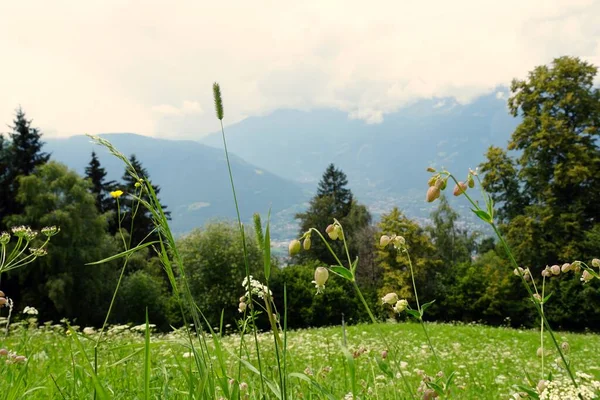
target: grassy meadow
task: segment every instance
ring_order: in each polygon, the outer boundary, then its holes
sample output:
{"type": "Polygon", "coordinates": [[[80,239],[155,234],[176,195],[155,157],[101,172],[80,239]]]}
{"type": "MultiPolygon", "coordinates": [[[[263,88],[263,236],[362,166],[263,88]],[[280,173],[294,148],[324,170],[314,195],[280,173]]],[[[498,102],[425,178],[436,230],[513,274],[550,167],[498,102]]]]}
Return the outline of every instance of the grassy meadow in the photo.
{"type": "MultiPolygon", "coordinates": [[[[351,391],[351,362],[355,364],[355,372],[360,398],[384,399],[407,398],[401,392],[401,379],[384,375],[375,359],[384,349],[375,325],[346,326],[345,335],[341,326],[291,331],[287,333],[289,385],[288,399],[328,398],[301,377],[310,376],[338,399],[351,391]],[[344,335],[351,355],[351,361],[344,355],[344,335]]],[[[536,380],[541,376],[540,358],[536,355],[540,338],[539,331],[519,330],[472,325],[428,324],[431,337],[444,362],[443,369],[456,370],[452,398],[463,399],[491,399],[510,398],[516,391],[512,385],[525,382],[527,373],[536,380]]],[[[10,335],[0,341],[2,345],[26,356],[25,363],[0,363],[0,399],[91,399],[95,384],[88,373],[93,358],[96,334],[91,328],[79,331],[81,348],[73,341],[64,325],[43,325],[39,328],[31,328],[25,323],[13,325],[10,335]]],[[[105,340],[98,348],[98,378],[110,398],[121,399],[144,398],[145,327],[112,326],[108,331],[105,340]]],[[[201,382],[187,340],[180,331],[167,334],[151,334],[150,339],[150,398],[188,399],[199,398],[191,395],[201,382]]],[[[381,330],[397,348],[408,380],[417,387],[421,380],[420,369],[435,374],[438,368],[424,340],[419,323],[389,323],[380,325],[381,330]]],[[[578,371],[585,371],[595,379],[600,381],[600,336],[589,334],[558,333],[559,337],[570,344],[573,364],[578,371]]],[[[239,363],[235,355],[240,343],[240,335],[227,334],[221,340],[228,376],[235,376],[239,363]]],[[[269,333],[258,334],[264,373],[276,380],[276,356],[271,350],[273,338],[269,333]]],[[[243,398],[259,398],[260,382],[256,373],[242,365],[241,382],[243,398]]],[[[545,373],[553,372],[558,379],[562,371],[554,361],[556,354],[547,349],[545,373]]],[[[256,354],[249,342],[243,357],[256,364],[256,354]]],[[[214,390],[214,399],[225,395],[217,385],[214,390]]],[[[208,340],[209,351],[215,355],[214,345],[208,340]]],[[[214,369],[218,369],[218,360],[213,360],[214,369]]],[[[268,393],[267,398],[276,398],[273,393],[268,393]]]]}

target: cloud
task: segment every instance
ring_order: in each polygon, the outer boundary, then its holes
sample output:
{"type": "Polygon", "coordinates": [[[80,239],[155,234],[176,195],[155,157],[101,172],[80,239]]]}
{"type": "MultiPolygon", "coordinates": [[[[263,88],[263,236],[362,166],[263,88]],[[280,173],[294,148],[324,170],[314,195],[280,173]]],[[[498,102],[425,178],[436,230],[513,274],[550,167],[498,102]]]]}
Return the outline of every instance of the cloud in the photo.
{"type": "Polygon", "coordinates": [[[176,6],[167,1],[125,2],[115,0],[75,2],[67,0],[47,2],[5,2],[0,9],[0,52],[12,62],[3,63],[0,79],[0,123],[9,123],[13,109],[20,104],[44,131],[64,135],[86,132],[131,131],[145,134],[192,138],[219,128],[213,112],[211,85],[219,80],[223,91],[227,124],[251,115],[263,115],[282,107],[303,109],[334,107],[369,123],[379,123],[386,115],[418,99],[451,96],[463,103],[523,76],[534,67],[564,54],[579,56],[600,66],[600,29],[596,19],[600,12],[600,0],[509,0],[498,2],[467,0],[429,2],[328,0],[313,2],[232,1],[218,2],[178,1],[176,6]]]}

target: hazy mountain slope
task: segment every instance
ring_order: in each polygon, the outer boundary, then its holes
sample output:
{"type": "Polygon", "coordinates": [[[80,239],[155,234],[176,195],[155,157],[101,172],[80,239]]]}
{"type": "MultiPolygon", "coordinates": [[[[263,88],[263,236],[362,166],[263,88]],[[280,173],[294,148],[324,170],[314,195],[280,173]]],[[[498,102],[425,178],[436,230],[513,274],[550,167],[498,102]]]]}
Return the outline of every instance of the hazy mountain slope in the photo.
{"type": "MultiPolygon", "coordinates": [[[[224,154],[222,150],[209,147],[194,141],[166,140],[153,138],[132,134],[108,134],[102,136],[108,139],[122,152],[127,155],[135,154],[149,172],[152,182],[161,186],[160,198],[172,213],[174,231],[184,232],[196,227],[200,227],[206,220],[217,217],[226,218],[235,218],[235,209],[224,154]]],[[[271,205],[274,213],[302,204],[308,198],[299,184],[289,181],[257,167],[234,155],[230,155],[242,216],[246,219],[250,218],[253,212],[265,213],[271,205]]],[[[95,150],[99,157],[102,165],[106,168],[110,179],[120,180],[124,170],[122,162],[111,155],[103,148],[92,144],[87,136],[75,136],[67,139],[47,139],[44,150],[52,153],[52,159],[62,162],[82,174],[90,158],[91,151],[95,150]]]]}

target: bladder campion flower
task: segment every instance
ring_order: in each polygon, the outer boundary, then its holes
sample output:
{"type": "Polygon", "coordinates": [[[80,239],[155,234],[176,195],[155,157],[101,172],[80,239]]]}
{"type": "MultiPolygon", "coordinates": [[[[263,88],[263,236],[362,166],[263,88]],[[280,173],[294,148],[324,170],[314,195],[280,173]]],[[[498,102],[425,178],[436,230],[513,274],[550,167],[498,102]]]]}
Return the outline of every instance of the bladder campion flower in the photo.
{"type": "Polygon", "coordinates": [[[340,236],[341,232],[341,228],[336,224],[331,224],[327,226],[326,231],[331,240],[336,240],[341,237],[340,236]]]}
{"type": "Polygon", "coordinates": [[[458,196],[466,192],[467,188],[467,184],[461,181],[462,182],[458,182],[453,191],[453,195],[456,196],[458,196]]]}
{"type": "Polygon", "coordinates": [[[289,255],[292,256],[293,256],[299,253],[301,249],[301,244],[299,240],[295,239],[289,243],[289,255]]]}
{"type": "Polygon", "coordinates": [[[323,267],[318,267],[315,271],[313,283],[314,283],[317,290],[317,294],[321,293],[324,289],[325,287],[325,283],[327,282],[329,275],[327,268],[323,267]]]}
{"type": "Polygon", "coordinates": [[[311,240],[310,236],[308,236],[304,239],[303,244],[304,251],[305,250],[309,250],[311,246],[311,240]]]}
{"type": "Polygon", "coordinates": [[[381,247],[385,247],[390,243],[391,239],[390,237],[386,235],[382,235],[380,238],[380,245],[381,247]]]}
{"type": "Polygon", "coordinates": [[[582,274],[581,281],[585,283],[590,281],[593,279],[593,275],[589,272],[590,271],[584,270],[582,274]]]}
{"type": "Polygon", "coordinates": [[[397,294],[392,292],[385,295],[382,299],[382,304],[386,304],[393,305],[397,303],[399,299],[397,294]]]}
{"type": "Polygon", "coordinates": [[[117,191],[111,191],[110,193],[111,197],[115,198],[116,199],[120,197],[124,194],[123,191],[119,190],[115,190],[117,191]]]}
{"type": "Polygon", "coordinates": [[[600,268],[600,259],[594,258],[591,263],[593,267],[600,268]]]}
{"type": "Polygon", "coordinates": [[[400,313],[404,311],[407,307],[408,305],[408,301],[405,299],[399,299],[393,307],[394,311],[398,313],[400,313]]]}
{"type": "Polygon", "coordinates": [[[435,186],[430,186],[427,192],[426,197],[426,201],[428,202],[432,202],[437,199],[440,195],[441,193],[440,188],[437,187],[437,182],[435,186]]]}

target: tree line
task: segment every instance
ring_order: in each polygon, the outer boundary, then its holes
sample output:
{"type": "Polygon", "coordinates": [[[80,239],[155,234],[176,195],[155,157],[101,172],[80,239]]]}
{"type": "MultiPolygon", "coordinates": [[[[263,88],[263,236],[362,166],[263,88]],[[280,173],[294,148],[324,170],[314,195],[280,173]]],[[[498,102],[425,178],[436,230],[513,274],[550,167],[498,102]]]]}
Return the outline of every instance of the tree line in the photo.
{"type": "MultiPolygon", "coordinates": [[[[111,323],[144,322],[146,306],[154,323],[164,330],[181,323],[169,284],[150,246],[129,259],[124,275],[120,278],[122,263],[112,262],[93,267],[84,265],[124,250],[123,238],[133,246],[157,236],[151,217],[135,206],[136,182],[125,173],[119,183],[106,180],[106,172],[93,152],[83,178],[52,160],[42,150],[41,135],[19,108],[7,139],[0,135],[0,222],[3,230],[13,225],[58,225],[62,230],[49,247],[49,254],[34,265],[1,276],[0,288],[15,299],[18,306],[35,305],[44,319],[68,318],[84,325],[101,325],[117,282],[121,283],[111,323]],[[126,195],[116,198],[110,194],[121,189],[126,195]]],[[[575,57],[560,57],[548,65],[535,68],[524,80],[513,80],[508,106],[512,115],[521,119],[506,148],[490,147],[480,168],[483,187],[495,200],[500,226],[514,252],[519,264],[530,268],[537,280],[546,266],[600,257],[600,147],[600,91],[592,85],[598,68],[575,57]]],[[[406,256],[377,245],[382,234],[403,235],[410,250],[420,297],[427,301],[436,300],[426,314],[430,320],[471,322],[478,321],[496,325],[529,326],[535,324],[534,313],[510,268],[506,255],[494,240],[462,228],[460,218],[443,196],[425,227],[394,207],[375,223],[366,206],[356,201],[345,173],[329,164],[306,211],[297,214],[300,236],[313,226],[323,232],[335,217],[343,225],[351,255],[359,257],[358,282],[381,319],[398,318],[382,307],[380,297],[392,291],[412,302],[413,298],[406,256]]],[[[224,323],[235,326],[245,270],[237,226],[228,222],[213,222],[180,238],[179,245],[193,295],[208,320],[216,326],[223,316],[224,323]]],[[[310,251],[302,251],[287,261],[275,259],[270,283],[279,311],[283,310],[284,286],[287,294],[288,327],[318,326],[368,320],[351,288],[339,279],[330,279],[323,294],[315,296],[312,281],[315,267],[335,262],[325,245],[313,236],[310,251]]],[[[544,307],[553,325],[567,329],[600,329],[600,287],[595,280],[584,285],[576,275],[565,274],[548,279],[546,292],[553,296],[544,307]]],[[[251,274],[260,281],[262,273],[262,255],[253,231],[246,231],[251,274]]],[[[140,175],[150,179],[139,160],[132,155],[131,161],[140,175]]],[[[329,241],[331,248],[342,255],[341,241],[329,241]]]]}

